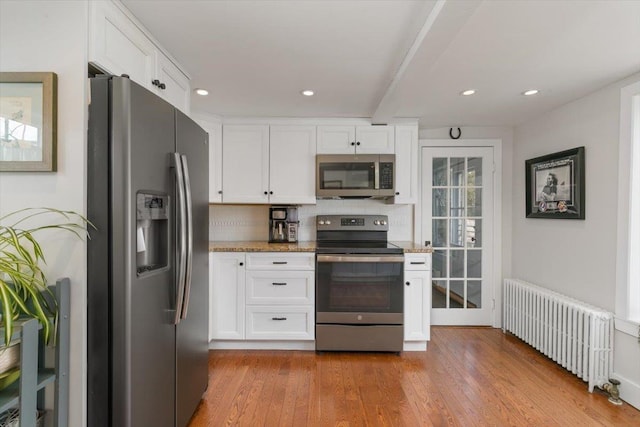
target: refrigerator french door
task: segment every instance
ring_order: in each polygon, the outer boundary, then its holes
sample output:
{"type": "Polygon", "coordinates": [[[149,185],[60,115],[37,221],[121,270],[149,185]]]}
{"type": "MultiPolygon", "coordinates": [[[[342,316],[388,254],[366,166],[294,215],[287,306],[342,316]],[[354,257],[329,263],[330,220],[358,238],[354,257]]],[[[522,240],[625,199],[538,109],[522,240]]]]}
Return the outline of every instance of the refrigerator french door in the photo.
{"type": "Polygon", "coordinates": [[[88,218],[98,229],[91,233],[88,254],[88,383],[87,425],[121,427],[153,426],[162,427],[186,426],[207,386],[208,318],[208,163],[207,134],[193,121],[159,97],[124,77],[97,77],[91,79],[91,98],[89,111],[88,184],[88,218]]]}

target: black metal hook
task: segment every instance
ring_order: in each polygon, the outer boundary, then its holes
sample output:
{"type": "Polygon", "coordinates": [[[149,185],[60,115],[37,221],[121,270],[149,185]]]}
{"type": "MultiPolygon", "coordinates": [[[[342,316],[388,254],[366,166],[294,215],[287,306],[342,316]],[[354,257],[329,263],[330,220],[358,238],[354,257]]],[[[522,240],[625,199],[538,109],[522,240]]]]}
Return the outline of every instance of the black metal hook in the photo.
{"type": "Polygon", "coordinates": [[[458,133],[457,136],[454,136],[453,133],[453,128],[450,128],[449,134],[451,139],[459,139],[461,136],[461,130],[459,126],[457,129],[458,133]]]}

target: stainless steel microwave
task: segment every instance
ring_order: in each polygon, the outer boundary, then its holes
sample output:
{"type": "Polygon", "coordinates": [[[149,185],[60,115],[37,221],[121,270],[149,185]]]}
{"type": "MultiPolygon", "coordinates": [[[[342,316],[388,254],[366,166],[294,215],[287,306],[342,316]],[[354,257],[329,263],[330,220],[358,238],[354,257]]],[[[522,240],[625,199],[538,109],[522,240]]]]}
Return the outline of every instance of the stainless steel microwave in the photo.
{"type": "Polygon", "coordinates": [[[395,192],[395,155],[391,154],[373,155],[316,155],[316,198],[380,198],[393,196],[395,192]]]}

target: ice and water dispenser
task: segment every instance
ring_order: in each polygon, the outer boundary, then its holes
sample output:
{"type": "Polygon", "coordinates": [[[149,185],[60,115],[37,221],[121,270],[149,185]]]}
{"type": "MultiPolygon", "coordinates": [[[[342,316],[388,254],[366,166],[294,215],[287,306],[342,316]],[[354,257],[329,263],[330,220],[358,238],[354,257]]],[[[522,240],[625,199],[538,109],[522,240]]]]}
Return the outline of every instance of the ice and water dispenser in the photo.
{"type": "Polygon", "coordinates": [[[168,266],[169,222],[169,212],[168,205],[169,199],[167,195],[137,192],[137,199],[136,251],[137,251],[136,261],[137,271],[138,275],[150,271],[162,268],[168,266]]]}

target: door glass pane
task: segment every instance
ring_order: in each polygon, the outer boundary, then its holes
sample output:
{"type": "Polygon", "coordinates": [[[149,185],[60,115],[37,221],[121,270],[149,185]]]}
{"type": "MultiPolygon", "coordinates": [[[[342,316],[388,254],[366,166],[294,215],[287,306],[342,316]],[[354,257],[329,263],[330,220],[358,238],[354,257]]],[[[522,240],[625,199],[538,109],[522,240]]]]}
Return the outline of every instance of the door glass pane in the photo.
{"type": "Polygon", "coordinates": [[[481,250],[467,250],[467,277],[474,278],[481,278],[481,266],[482,254],[481,250]]]}
{"type": "Polygon", "coordinates": [[[459,278],[464,277],[464,250],[450,250],[450,277],[454,277],[459,278]]]}
{"type": "Polygon", "coordinates": [[[451,225],[449,246],[454,247],[464,247],[464,228],[465,221],[462,219],[451,219],[450,222],[451,225]]]}
{"type": "Polygon", "coordinates": [[[482,157],[469,157],[468,160],[467,183],[468,186],[482,186],[482,157]]]}
{"type": "Polygon", "coordinates": [[[446,281],[442,280],[434,280],[432,283],[432,308],[446,308],[446,291],[447,293],[446,285],[446,281]]]}
{"type": "Polygon", "coordinates": [[[434,247],[445,247],[447,240],[447,219],[432,219],[432,235],[433,243],[432,241],[434,247]]]}
{"type": "Polygon", "coordinates": [[[469,280],[467,283],[467,308],[481,308],[481,281],[477,280],[469,280]]]}
{"type": "Polygon", "coordinates": [[[482,188],[467,188],[467,216],[482,216],[482,188]]]}
{"type": "Polygon", "coordinates": [[[447,189],[432,189],[432,216],[437,217],[443,217],[447,216],[447,199],[446,201],[447,189]]]}
{"type": "Polygon", "coordinates": [[[451,186],[461,186],[465,185],[464,175],[465,163],[465,158],[450,158],[450,171],[451,179],[450,177],[451,186]]]}
{"type": "Polygon", "coordinates": [[[482,246],[482,219],[468,219],[466,222],[466,242],[468,248],[477,248],[482,246]]]}
{"type": "Polygon", "coordinates": [[[432,263],[433,265],[432,274],[434,278],[446,277],[447,273],[446,266],[446,256],[447,250],[434,250],[432,257],[432,263]]]}
{"type": "Polygon", "coordinates": [[[449,308],[464,308],[464,281],[458,280],[450,280],[449,303],[449,308]]]}
{"type": "Polygon", "coordinates": [[[450,210],[450,216],[457,217],[464,216],[465,210],[464,189],[460,188],[451,189],[450,210]]]}
{"type": "Polygon", "coordinates": [[[447,186],[447,158],[433,158],[432,165],[433,163],[433,181],[432,186],[447,186]]]}

